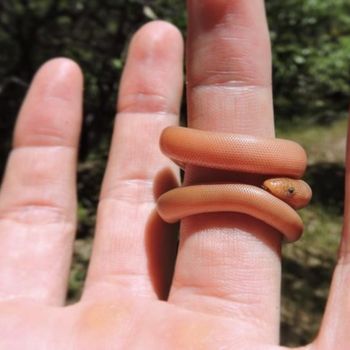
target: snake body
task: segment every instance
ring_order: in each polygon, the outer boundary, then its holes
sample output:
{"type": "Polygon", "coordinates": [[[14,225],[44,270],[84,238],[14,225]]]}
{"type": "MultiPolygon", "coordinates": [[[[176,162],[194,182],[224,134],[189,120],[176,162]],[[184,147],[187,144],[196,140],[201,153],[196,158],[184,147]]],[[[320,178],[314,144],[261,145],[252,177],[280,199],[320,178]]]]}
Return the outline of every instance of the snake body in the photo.
{"type": "Polygon", "coordinates": [[[296,241],[303,232],[303,224],[301,219],[294,209],[298,209],[307,205],[312,196],[310,187],[299,178],[304,174],[307,163],[306,153],[302,147],[293,141],[281,139],[265,139],[246,135],[212,132],[181,127],[168,127],[163,131],[160,141],[161,151],[186,170],[188,164],[207,168],[220,169],[235,172],[261,174],[266,177],[260,188],[249,184],[235,183],[201,184],[176,188],[169,191],[160,196],[157,203],[159,215],[167,222],[175,222],[187,216],[211,212],[235,212],[247,214],[267,223],[282,233],[288,241],[296,241]]]}

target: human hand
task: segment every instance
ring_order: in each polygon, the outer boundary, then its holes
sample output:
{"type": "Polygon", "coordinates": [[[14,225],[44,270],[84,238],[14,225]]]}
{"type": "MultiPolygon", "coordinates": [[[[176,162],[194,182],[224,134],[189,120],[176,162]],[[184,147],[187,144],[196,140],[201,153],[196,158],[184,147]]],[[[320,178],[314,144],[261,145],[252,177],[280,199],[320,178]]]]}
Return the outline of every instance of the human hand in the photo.
{"type": "MultiPolygon", "coordinates": [[[[155,197],[171,184],[172,175],[177,178],[177,169],[160,153],[158,145],[159,136],[164,127],[177,124],[182,82],[182,40],[176,28],[162,22],[155,22],[142,27],[132,41],[120,89],[118,111],[108,165],[102,187],[93,252],[82,300],[75,305],[63,307],[76,221],[75,181],[77,148],[81,122],[82,80],[79,68],[69,60],[59,59],[47,63],[36,76],[21,110],[15,132],[14,147],[9,158],[0,196],[0,349],[237,349],[262,350],[283,349],[278,347],[280,288],[280,236],[269,227],[254,219],[238,215],[213,214],[185,219],[182,228],[174,275],[172,282],[172,266],[176,253],[177,239],[171,227],[161,222],[155,213],[155,197]]],[[[189,125],[193,127],[265,136],[273,136],[270,45],[262,0],[196,0],[189,2],[188,87],[189,125]]],[[[348,228],[345,224],[339,262],[335,272],[328,306],[319,336],[307,349],[347,349],[347,333],[349,328],[348,263],[348,228]]],[[[187,180],[201,175],[193,168],[187,175],[187,180]]]]}

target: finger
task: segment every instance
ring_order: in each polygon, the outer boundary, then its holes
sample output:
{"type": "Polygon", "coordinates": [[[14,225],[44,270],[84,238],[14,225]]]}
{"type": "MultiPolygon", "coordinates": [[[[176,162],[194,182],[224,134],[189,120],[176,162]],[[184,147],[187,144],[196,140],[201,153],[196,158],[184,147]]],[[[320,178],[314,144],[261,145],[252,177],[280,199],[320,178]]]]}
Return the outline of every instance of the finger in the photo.
{"type": "Polygon", "coordinates": [[[344,213],[344,217],[342,234],[339,252],[338,262],[333,275],[331,286],[326,308],[319,335],[315,341],[315,345],[325,349],[347,349],[350,329],[350,296],[349,292],[350,278],[350,123],[348,129],[346,156],[345,194],[344,213]]]}
{"type": "Polygon", "coordinates": [[[15,298],[27,298],[50,304],[63,304],[65,297],[75,229],[76,213],[76,159],[81,120],[82,90],[82,75],[76,64],[66,59],[55,59],[45,64],[36,75],[19,114],[14,137],[14,145],[9,157],[0,195],[0,299],[15,298]]]}
{"type": "Polygon", "coordinates": [[[120,88],[118,111],[108,164],[103,184],[98,211],[96,236],[84,294],[84,298],[109,293],[124,293],[150,297],[165,297],[166,287],[170,282],[172,267],[176,249],[176,235],[163,231],[167,228],[155,214],[155,200],[162,187],[174,186],[174,180],[177,176],[177,170],[159,151],[159,135],[166,126],[177,124],[182,88],[182,66],[183,44],[179,31],[168,23],[157,21],[146,25],[134,37],[130,46],[129,53],[120,88]]]}
{"type": "MultiPolygon", "coordinates": [[[[239,336],[261,341],[277,343],[279,326],[280,258],[280,237],[272,228],[250,217],[222,213],[200,215],[183,220],[179,250],[170,300],[185,307],[216,315],[231,317],[235,329],[239,330],[239,336]]],[[[233,0],[229,1],[189,0],[188,77],[188,90],[189,126],[201,129],[273,137],[274,133],[271,81],[271,58],[269,36],[266,22],[264,4],[262,0],[233,0]]],[[[229,174],[215,171],[207,171],[194,167],[187,167],[185,179],[186,184],[217,180],[230,179],[229,174]]]]}

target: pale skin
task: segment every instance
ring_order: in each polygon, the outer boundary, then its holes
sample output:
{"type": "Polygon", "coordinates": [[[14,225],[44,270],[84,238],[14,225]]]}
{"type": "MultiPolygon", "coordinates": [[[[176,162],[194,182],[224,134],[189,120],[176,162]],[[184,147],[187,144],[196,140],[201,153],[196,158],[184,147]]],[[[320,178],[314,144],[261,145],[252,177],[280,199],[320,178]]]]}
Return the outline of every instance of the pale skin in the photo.
{"type": "MultiPolygon", "coordinates": [[[[0,349],[233,349],[266,350],[279,349],[280,283],[281,278],[280,235],[269,227],[249,217],[224,213],[196,216],[183,221],[173,280],[169,283],[177,242],[173,228],[162,223],[155,214],[155,197],[171,183],[165,181],[170,173],[178,178],[178,169],[159,150],[158,141],[161,131],[167,126],[177,124],[182,87],[183,42],[180,33],[172,25],[158,21],[146,25],[137,32],[132,41],[118,96],[117,115],[108,164],[102,186],[92,256],[81,301],[71,306],[64,307],[67,281],[76,224],[76,160],[82,113],[82,75],[78,66],[67,59],[55,59],[45,64],[36,75],[19,114],[14,136],[13,149],[10,155],[0,194],[0,349]]],[[[272,136],[274,131],[272,102],[270,46],[263,0],[188,0],[189,26],[187,61],[189,126],[211,130],[272,136]]],[[[319,334],[313,343],[303,348],[310,350],[348,349],[350,326],[349,210],[347,193],[344,227],[338,263],[334,272],[329,299],[319,334]]],[[[186,173],[186,183],[204,177],[223,177],[221,173],[200,172],[194,166],[186,173]]]]}

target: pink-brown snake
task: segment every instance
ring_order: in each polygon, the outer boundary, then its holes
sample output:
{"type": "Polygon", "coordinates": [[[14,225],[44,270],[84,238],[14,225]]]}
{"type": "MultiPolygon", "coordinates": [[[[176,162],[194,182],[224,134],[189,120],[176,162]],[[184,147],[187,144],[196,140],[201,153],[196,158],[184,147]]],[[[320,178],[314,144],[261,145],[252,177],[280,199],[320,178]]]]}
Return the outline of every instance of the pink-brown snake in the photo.
{"type": "Polygon", "coordinates": [[[204,167],[245,173],[264,174],[266,178],[261,187],[241,183],[213,184],[201,184],[175,188],[161,195],[158,200],[158,212],[162,219],[171,223],[191,215],[213,212],[236,212],[250,215],[270,225],[282,233],[287,241],[296,241],[303,232],[303,222],[294,209],[302,208],[308,204],[312,195],[310,187],[300,179],[305,170],[307,162],[305,151],[296,143],[288,140],[278,139],[265,139],[244,135],[212,132],[181,127],[168,127],[163,131],[160,141],[161,150],[169,157],[184,168],[188,164],[204,167]]]}

